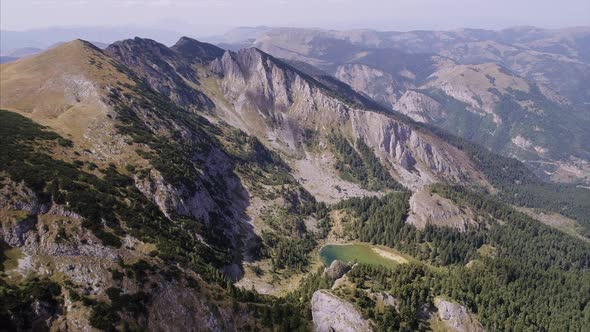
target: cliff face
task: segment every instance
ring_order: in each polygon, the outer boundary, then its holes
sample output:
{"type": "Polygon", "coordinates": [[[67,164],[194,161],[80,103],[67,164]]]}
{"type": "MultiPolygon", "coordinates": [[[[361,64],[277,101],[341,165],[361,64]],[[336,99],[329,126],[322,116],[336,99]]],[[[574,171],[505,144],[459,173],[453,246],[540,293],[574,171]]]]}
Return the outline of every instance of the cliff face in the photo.
{"type": "Polygon", "coordinates": [[[426,225],[430,225],[455,228],[463,232],[470,226],[476,225],[478,219],[475,213],[469,209],[461,208],[457,206],[450,201],[436,194],[431,193],[427,190],[421,190],[414,193],[410,199],[410,211],[407,222],[414,225],[419,229],[423,229],[426,225]]]}
{"type": "Polygon", "coordinates": [[[380,156],[386,165],[390,165],[401,182],[405,185],[415,187],[430,183],[444,175],[449,179],[459,182],[469,179],[477,181],[481,179],[466,157],[459,151],[424,131],[416,130],[409,125],[390,115],[356,108],[345,99],[332,95],[326,90],[290,67],[256,49],[251,49],[233,53],[228,52],[220,59],[211,64],[212,71],[220,76],[220,85],[226,100],[233,105],[233,118],[238,119],[235,123],[249,132],[264,135],[266,140],[275,141],[270,144],[295,155],[302,149],[303,134],[306,129],[318,131],[323,140],[332,129],[350,136],[354,140],[362,140],[380,156]]]}
{"type": "Polygon", "coordinates": [[[449,330],[459,332],[466,332],[470,331],[477,332],[483,332],[484,330],[481,324],[473,314],[471,313],[464,307],[455,303],[439,298],[435,298],[434,303],[438,310],[438,317],[449,330]]]}
{"type": "Polygon", "coordinates": [[[325,291],[316,291],[311,301],[314,330],[318,332],[341,331],[341,332],[364,331],[371,331],[371,325],[367,320],[363,319],[360,313],[355,309],[353,305],[325,291]]]}
{"type": "Polygon", "coordinates": [[[390,109],[406,115],[417,121],[434,125],[487,147],[496,152],[522,160],[544,177],[548,174],[562,174],[561,168],[569,166],[580,174],[586,174],[578,159],[587,160],[589,151],[582,142],[587,135],[581,128],[588,120],[575,111],[567,101],[546,86],[534,84],[495,63],[461,65],[449,63],[432,70],[422,81],[413,81],[409,86],[403,78],[395,77],[381,67],[373,67],[360,64],[348,64],[340,66],[337,72],[338,77],[349,84],[357,91],[371,97],[390,109]],[[572,133],[570,142],[566,145],[561,138],[565,136],[565,127],[572,133]]]}
{"type": "Polygon", "coordinates": [[[198,43],[187,38],[183,39],[172,49],[152,40],[147,39],[135,38],[114,43],[105,49],[105,53],[132,70],[134,74],[143,79],[154,89],[168,97],[181,106],[197,110],[203,110],[210,109],[213,105],[208,97],[193,87],[200,84],[191,67],[193,64],[205,62],[215,56],[215,49],[202,48],[198,43]]]}
{"type": "Polygon", "coordinates": [[[384,71],[362,64],[346,64],[338,67],[335,76],[340,80],[348,84],[357,91],[365,94],[369,97],[387,107],[391,107],[406,89],[413,87],[413,85],[406,82],[396,80],[393,75],[384,71]]]}
{"type": "Polygon", "coordinates": [[[558,182],[588,182],[587,163],[590,157],[586,142],[589,138],[582,128],[590,126],[586,111],[589,98],[587,42],[589,32],[587,28],[552,30],[521,28],[492,31],[475,30],[402,32],[350,31],[286,28],[261,29],[254,39],[245,42],[277,57],[310,63],[335,76],[358,92],[375,100],[384,107],[407,115],[414,120],[431,124],[484,146],[499,154],[516,158],[525,163],[540,177],[558,182]]]}
{"type": "Polygon", "coordinates": [[[393,104],[392,104],[395,110],[411,118],[416,121],[426,123],[433,123],[447,115],[447,114],[441,104],[432,98],[424,94],[414,90],[408,90],[393,104]]]}

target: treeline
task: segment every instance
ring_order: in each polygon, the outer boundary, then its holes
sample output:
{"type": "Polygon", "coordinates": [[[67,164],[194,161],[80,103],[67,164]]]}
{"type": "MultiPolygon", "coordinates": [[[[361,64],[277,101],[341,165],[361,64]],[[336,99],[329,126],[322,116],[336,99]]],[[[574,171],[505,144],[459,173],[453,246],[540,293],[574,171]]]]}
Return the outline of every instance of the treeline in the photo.
{"type": "Polygon", "coordinates": [[[503,201],[520,206],[535,208],[540,208],[558,213],[576,220],[584,227],[583,235],[590,238],[590,190],[577,187],[571,184],[543,183],[530,183],[526,184],[506,185],[502,187],[502,191],[498,194],[503,201]]]}
{"type": "Polygon", "coordinates": [[[68,204],[68,208],[82,216],[84,220],[82,225],[93,232],[104,244],[117,247],[121,245],[120,237],[128,233],[146,242],[156,243],[157,249],[156,254],[166,262],[187,264],[207,278],[215,278],[208,266],[220,267],[231,261],[231,255],[225,250],[215,246],[205,246],[199,238],[199,234],[209,237],[202,229],[202,222],[188,218],[180,218],[174,223],[170,222],[154,204],[135,188],[133,179],[119,173],[112,165],[99,171],[103,174],[102,179],[86,170],[91,165],[83,163],[68,163],[54,159],[43,151],[51,151],[55,146],[59,136],[28,119],[12,112],[0,111],[0,170],[6,173],[11,180],[18,182],[23,181],[43,200],[60,204],[68,204]]]}
{"type": "Polygon", "coordinates": [[[500,190],[499,196],[503,202],[527,207],[544,209],[555,212],[579,221],[586,230],[586,234],[590,234],[590,190],[579,188],[573,184],[558,184],[545,182],[538,178],[534,173],[518,160],[498,155],[484,148],[432,126],[420,125],[426,127],[453,145],[467,153],[478,169],[482,171],[491,184],[500,190]]]}
{"type": "Polygon", "coordinates": [[[566,235],[537,221],[488,195],[475,193],[459,186],[436,185],[432,187],[433,192],[450,199],[457,205],[470,207],[479,215],[481,224],[469,226],[464,233],[449,227],[440,227],[429,225],[420,230],[405,222],[407,217],[410,193],[391,193],[381,198],[374,197],[354,198],[338,203],[334,208],[347,210],[353,218],[343,224],[348,235],[361,241],[384,245],[400,250],[417,258],[437,265],[464,264],[479,257],[478,251],[485,243],[494,246],[499,256],[520,258],[541,269],[556,267],[563,270],[582,270],[590,267],[590,245],[584,242],[566,235]]]}
{"type": "Polygon", "coordinates": [[[436,265],[463,264],[477,256],[477,249],[486,242],[486,235],[475,228],[468,229],[466,233],[462,233],[455,229],[447,227],[439,227],[428,225],[421,231],[412,225],[405,222],[408,215],[410,192],[401,193],[390,193],[381,198],[376,197],[354,198],[336,204],[334,208],[347,210],[353,216],[352,220],[345,223],[345,229],[348,235],[361,241],[384,245],[400,250],[422,260],[428,261],[436,265]]]}
{"type": "Polygon", "coordinates": [[[484,223],[479,229],[468,229],[464,234],[452,229],[429,226],[420,231],[405,223],[409,194],[395,193],[379,198],[356,198],[339,203],[336,207],[346,209],[354,218],[348,222],[349,232],[357,239],[390,246],[433,264],[448,266],[448,273],[422,266],[402,265],[391,271],[381,267],[359,266],[347,274],[358,286],[393,294],[401,303],[399,312],[385,311],[373,301],[354,301],[355,305],[367,306],[363,312],[377,322],[385,319],[401,329],[421,329],[425,326],[417,312],[431,306],[435,296],[447,296],[465,305],[479,317],[488,330],[581,331],[590,323],[590,245],[542,224],[487,194],[473,192],[460,186],[434,185],[432,191],[453,201],[456,205],[469,207],[479,215],[484,223]],[[493,254],[477,253],[484,243],[494,249],[493,254]]]}
{"type": "Polygon", "coordinates": [[[342,134],[332,132],[329,137],[329,141],[333,148],[338,160],[335,167],[339,172],[342,178],[352,182],[358,183],[365,188],[376,191],[385,189],[404,190],[403,186],[393,179],[391,175],[381,162],[372,149],[361,139],[357,140],[355,149],[347,139],[342,134]]]}
{"type": "MultiPolygon", "coordinates": [[[[523,261],[506,258],[487,258],[479,264],[452,267],[448,272],[440,272],[421,264],[403,264],[391,269],[379,266],[359,265],[348,273],[348,278],[360,289],[370,289],[374,292],[384,292],[393,295],[399,303],[399,312],[385,312],[373,302],[368,302],[368,307],[362,310],[378,322],[386,315],[396,317],[402,327],[407,330],[418,330],[424,328],[424,323],[420,321],[420,312],[424,309],[433,310],[434,298],[440,296],[462,304],[475,314],[487,330],[494,331],[584,331],[590,322],[590,273],[577,271],[566,272],[553,268],[546,270],[535,268],[523,261]]],[[[383,326],[377,330],[386,331],[388,326],[383,326]]]]}
{"type": "Polygon", "coordinates": [[[326,237],[331,227],[331,222],[328,214],[328,210],[324,203],[316,203],[314,199],[313,201],[307,201],[307,204],[290,204],[291,209],[277,208],[272,211],[266,211],[261,217],[269,227],[267,230],[263,230],[261,247],[260,251],[261,257],[271,258],[272,270],[289,269],[301,272],[306,271],[310,261],[309,253],[316,247],[318,240],[326,237]],[[306,217],[311,217],[318,220],[318,231],[313,232],[308,230],[304,222],[306,217]]]}
{"type": "MultiPolygon", "coordinates": [[[[358,265],[346,275],[356,286],[338,294],[359,307],[366,318],[372,318],[378,331],[399,330],[429,330],[428,322],[424,321],[423,310],[434,310],[434,298],[439,296],[459,302],[475,314],[487,330],[526,331],[584,331],[590,322],[590,245],[542,224],[487,194],[474,192],[460,186],[434,185],[432,191],[451,200],[457,205],[472,209],[484,224],[461,233],[454,229],[428,226],[421,231],[405,223],[410,193],[392,193],[380,198],[356,198],[341,202],[333,208],[347,210],[352,220],[345,222],[348,234],[359,240],[390,246],[436,265],[446,265],[446,269],[434,269],[421,263],[402,264],[392,269],[378,266],[358,265]],[[398,310],[383,305],[369,296],[363,289],[391,294],[398,302],[398,310]],[[493,249],[492,253],[478,253],[484,244],[493,249]]],[[[299,296],[306,301],[317,288],[329,288],[321,275],[317,274],[302,284],[299,296]]]]}
{"type": "Polygon", "coordinates": [[[543,224],[486,194],[473,192],[460,186],[442,185],[433,185],[432,191],[451,200],[459,206],[469,206],[482,216],[489,216],[491,226],[485,232],[489,243],[497,247],[499,255],[507,257],[517,257],[527,262],[537,268],[545,270],[551,267],[556,267],[563,270],[585,270],[590,268],[590,244],[566,235],[559,231],[543,224]],[[502,223],[494,222],[496,220],[502,221],[502,223]]]}
{"type": "Polygon", "coordinates": [[[9,284],[0,277],[0,325],[2,330],[9,331],[49,330],[47,323],[48,318],[55,318],[62,309],[64,302],[60,286],[47,278],[40,278],[34,277],[23,281],[18,285],[9,284]]]}

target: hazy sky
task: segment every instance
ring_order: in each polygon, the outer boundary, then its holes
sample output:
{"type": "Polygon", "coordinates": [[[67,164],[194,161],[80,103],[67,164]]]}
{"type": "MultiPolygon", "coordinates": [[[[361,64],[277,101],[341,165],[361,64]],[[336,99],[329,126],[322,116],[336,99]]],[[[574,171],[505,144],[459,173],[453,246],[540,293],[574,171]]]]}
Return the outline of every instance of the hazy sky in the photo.
{"type": "Polygon", "coordinates": [[[541,27],[557,27],[590,25],[590,0],[118,0],[0,0],[0,27],[5,30],[20,30],[52,26],[109,25],[132,25],[165,28],[178,31],[189,28],[202,30],[202,34],[216,33],[231,27],[264,25],[281,26],[309,26],[340,29],[365,27],[383,30],[448,29],[461,27],[498,28],[519,25],[533,25],[541,27]]]}

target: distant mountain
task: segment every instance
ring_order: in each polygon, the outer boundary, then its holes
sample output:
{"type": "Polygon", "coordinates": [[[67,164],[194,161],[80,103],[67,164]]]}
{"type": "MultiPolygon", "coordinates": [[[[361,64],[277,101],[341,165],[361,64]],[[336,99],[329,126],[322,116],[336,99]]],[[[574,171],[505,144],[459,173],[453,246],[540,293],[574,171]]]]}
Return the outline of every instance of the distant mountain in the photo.
{"type": "Polygon", "coordinates": [[[0,56],[0,63],[7,63],[18,60],[18,58],[16,57],[4,56],[0,56]]]}
{"type": "MultiPolygon", "coordinates": [[[[32,47],[23,47],[25,48],[20,48],[8,50],[0,57],[0,63],[6,63],[18,60],[20,58],[29,56],[37,54],[42,52],[46,49],[43,49],[32,47]]],[[[101,49],[105,49],[110,44],[99,42],[90,42],[95,46],[101,49]]],[[[48,49],[60,46],[65,42],[58,42],[53,44],[47,48],[48,49]]]]}
{"type": "Polygon", "coordinates": [[[4,30],[0,31],[0,49],[2,53],[15,49],[29,47],[45,49],[57,43],[74,40],[78,38],[102,43],[109,44],[116,41],[139,36],[156,39],[168,45],[170,45],[177,41],[182,35],[173,31],[135,27],[122,27],[59,27],[21,31],[14,31],[4,30]]]}
{"type": "Polygon", "coordinates": [[[467,29],[449,31],[378,32],[370,30],[340,31],[315,29],[277,28],[257,31],[257,38],[250,44],[281,58],[308,63],[334,76],[385,107],[407,114],[416,120],[437,125],[505,155],[518,157],[543,176],[558,181],[590,181],[590,149],[587,144],[590,119],[590,63],[588,59],[590,28],[551,30],[524,27],[495,31],[467,29]],[[495,83],[502,84],[504,88],[498,89],[495,83]]]}
{"type": "Polygon", "coordinates": [[[42,52],[43,50],[38,48],[30,47],[24,47],[26,48],[11,49],[13,50],[4,51],[0,57],[0,63],[6,63],[14,61],[22,57],[33,55],[42,52]]]}
{"type": "Polygon", "coordinates": [[[409,53],[435,53],[465,64],[489,62],[496,62],[537,83],[546,85],[567,97],[573,102],[580,105],[590,101],[590,90],[588,86],[590,69],[590,27],[585,27],[555,30],[546,30],[528,27],[522,27],[496,31],[469,29],[445,31],[380,32],[368,30],[346,31],[335,31],[312,29],[278,28],[262,32],[252,44],[277,56],[288,58],[298,57],[305,62],[305,57],[315,65],[329,65],[341,62],[331,57],[353,52],[358,49],[389,48],[399,49],[409,53]]]}
{"type": "Polygon", "coordinates": [[[23,48],[19,48],[6,51],[1,55],[6,56],[14,57],[18,58],[35,54],[42,52],[43,50],[39,48],[31,47],[25,47],[23,48]]]}
{"type": "Polygon", "coordinates": [[[251,41],[255,40],[262,35],[267,32],[272,30],[272,27],[264,26],[260,26],[258,27],[240,27],[232,29],[228,31],[222,35],[214,36],[207,38],[208,42],[220,44],[229,44],[242,43],[247,41],[251,41]]]}

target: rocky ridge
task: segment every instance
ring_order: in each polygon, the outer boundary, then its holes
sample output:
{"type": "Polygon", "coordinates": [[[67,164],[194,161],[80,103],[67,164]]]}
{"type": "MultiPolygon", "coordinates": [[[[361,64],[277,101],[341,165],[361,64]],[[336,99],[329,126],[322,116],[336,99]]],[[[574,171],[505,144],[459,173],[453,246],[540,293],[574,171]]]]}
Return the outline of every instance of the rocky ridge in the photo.
{"type": "Polygon", "coordinates": [[[407,115],[415,120],[436,125],[489,148],[495,152],[521,160],[534,170],[538,176],[555,181],[587,181],[588,174],[578,160],[589,160],[588,151],[583,142],[587,141],[586,132],[580,128],[588,126],[587,105],[588,77],[587,28],[555,30],[546,30],[534,28],[518,28],[495,31],[468,29],[445,31],[380,32],[370,30],[338,31],[315,29],[270,28],[260,30],[255,40],[249,43],[277,57],[310,63],[348,84],[358,92],[373,99],[385,107],[407,115]],[[520,135],[530,144],[523,145],[510,141],[520,135]],[[567,134],[555,125],[558,119],[573,134],[567,134]],[[574,143],[566,146],[561,138],[566,137],[574,138],[574,143]],[[500,87],[506,83],[509,88],[500,87]]]}

